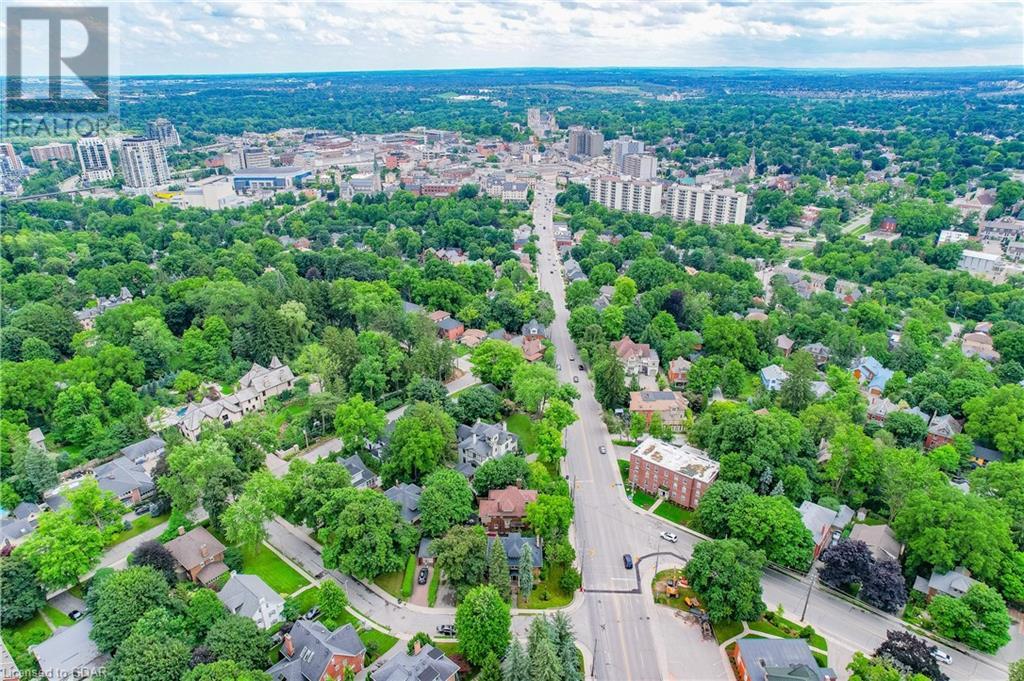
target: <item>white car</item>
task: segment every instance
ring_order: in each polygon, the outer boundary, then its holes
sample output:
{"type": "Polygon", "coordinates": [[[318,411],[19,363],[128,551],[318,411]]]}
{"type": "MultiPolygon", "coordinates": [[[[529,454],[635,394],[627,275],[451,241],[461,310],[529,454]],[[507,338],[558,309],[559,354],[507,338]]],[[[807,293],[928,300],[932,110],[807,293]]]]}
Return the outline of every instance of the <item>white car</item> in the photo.
{"type": "Polygon", "coordinates": [[[666,531],[660,532],[660,537],[665,540],[671,543],[676,543],[678,540],[678,536],[674,533],[666,531]]]}
{"type": "Polygon", "coordinates": [[[946,664],[952,664],[952,659],[950,655],[936,647],[932,647],[930,651],[930,655],[935,659],[946,664]]]}

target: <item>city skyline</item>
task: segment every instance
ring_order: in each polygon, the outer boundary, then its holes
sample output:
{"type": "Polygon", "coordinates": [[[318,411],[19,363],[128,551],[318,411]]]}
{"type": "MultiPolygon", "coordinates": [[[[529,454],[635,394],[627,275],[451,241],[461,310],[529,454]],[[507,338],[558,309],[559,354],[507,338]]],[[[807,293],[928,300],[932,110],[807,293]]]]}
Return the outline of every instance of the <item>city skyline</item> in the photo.
{"type": "Polygon", "coordinates": [[[596,3],[574,1],[498,3],[475,1],[440,4],[404,1],[398,14],[377,3],[327,2],[301,3],[264,3],[258,2],[124,3],[114,5],[114,41],[121,76],[157,75],[414,70],[480,68],[583,67],[683,67],[895,68],[1019,65],[1023,6],[1019,3],[993,2],[967,5],[938,2],[894,6],[877,3],[720,3],[714,2],[596,3]]]}

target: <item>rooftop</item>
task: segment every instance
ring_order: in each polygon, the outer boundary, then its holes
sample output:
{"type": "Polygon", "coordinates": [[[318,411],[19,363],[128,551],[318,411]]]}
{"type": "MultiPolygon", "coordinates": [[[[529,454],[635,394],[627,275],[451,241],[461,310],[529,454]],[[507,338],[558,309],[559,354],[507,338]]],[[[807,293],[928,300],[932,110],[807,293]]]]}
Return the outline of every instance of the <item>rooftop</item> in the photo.
{"type": "Polygon", "coordinates": [[[711,459],[700,449],[687,445],[675,445],[648,437],[633,450],[632,454],[644,460],[683,474],[696,480],[709,484],[716,479],[719,469],[719,464],[711,459]]]}

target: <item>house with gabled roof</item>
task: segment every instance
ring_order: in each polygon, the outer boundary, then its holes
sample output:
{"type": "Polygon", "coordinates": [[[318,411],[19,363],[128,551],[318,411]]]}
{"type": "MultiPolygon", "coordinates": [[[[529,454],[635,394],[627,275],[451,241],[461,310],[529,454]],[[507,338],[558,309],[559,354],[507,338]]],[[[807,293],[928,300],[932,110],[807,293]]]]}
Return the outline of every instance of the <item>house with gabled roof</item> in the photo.
{"type": "Polygon", "coordinates": [[[931,418],[928,424],[928,428],[924,444],[926,449],[932,449],[947,444],[951,444],[954,438],[962,432],[963,424],[958,420],[948,414],[943,415],[935,414],[931,418]]]}
{"type": "Polygon", "coordinates": [[[852,368],[853,377],[858,381],[869,395],[880,396],[893,373],[890,369],[886,368],[874,357],[868,356],[855,361],[852,368]]]}
{"type": "Polygon", "coordinates": [[[480,499],[478,512],[481,523],[490,533],[501,534],[522,530],[525,526],[526,506],[531,503],[536,501],[538,494],[536,490],[522,489],[514,485],[501,489],[493,489],[489,491],[487,497],[480,499]]]}
{"type": "Polygon", "coordinates": [[[411,655],[406,651],[402,651],[391,657],[378,669],[373,674],[374,681],[457,681],[460,667],[450,659],[440,650],[431,645],[422,645],[416,640],[411,655]]]}
{"type": "Polygon", "coordinates": [[[284,598],[268,586],[258,575],[232,573],[230,577],[216,595],[230,613],[251,619],[262,629],[268,629],[278,622],[283,621],[284,598]]]}
{"type": "Polygon", "coordinates": [[[364,668],[366,648],[352,624],[347,624],[332,632],[318,621],[300,620],[284,635],[280,651],[282,659],[265,672],[275,681],[322,681],[326,678],[342,679],[347,667],[357,674],[364,668]]]}
{"type": "Polygon", "coordinates": [[[917,575],[912,589],[925,594],[929,600],[935,596],[940,594],[949,596],[953,598],[961,598],[972,586],[981,583],[971,577],[969,571],[960,565],[953,570],[943,573],[934,570],[928,579],[917,575]]]}
{"type": "Polygon", "coordinates": [[[186,575],[194,582],[207,586],[228,570],[224,557],[225,546],[204,527],[200,526],[186,532],[182,527],[178,527],[178,535],[166,543],[165,547],[176,560],[186,575]]]}
{"type": "Polygon", "coordinates": [[[352,486],[357,489],[366,488],[373,488],[379,486],[379,478],[362,460],[358,455],[354,454],[339,461],[346,469],[349,472],[352,486]]]}
{"type": "Polygon", "coordinates": [[[418,521],[420,517],[419,503],[422,492],[422,488],[418,485],[406,483],[398,483],[398,484],[384,491],[384,493],[390,500],[398,506],[403,519],[410,523],[414,523],[418,521]]]}
{"type": "Polygon", "coordinates": [[[479,420],[471,426],[460,424],[457,429],[459,463],[478,467],[488,460],[518,451],[519,444],[518,437],[509,431],[505,423],[489,424],[479,420]]]}
{"type": "Polygon", "coordinates": [[[100,465],[94,469],[94,474],[100,489],[111,492],[122,502],[129,505],[134,505],[151,496],[156,488],[154,482],[142,465],[131,460],[127,456],[122,456],[100,465]]]}
{"type": "Polygon", "coordinates": [[[618,341],[610,343],[611,348],[615,353],[617,358],[622,365],[627,376],[644,375],[656,375],[659,368],[659,360],[658,353],[648,344],[634,342],[628,335],[623,337],[618,341]]]}
{"type": "Polygon", "coordinates": [[[828,362],[831,356],[831,349],[822,343],[812,343],[803,347],[802,349],[810,354],[814,359],[816,365],[820,367],[828,362]]]}

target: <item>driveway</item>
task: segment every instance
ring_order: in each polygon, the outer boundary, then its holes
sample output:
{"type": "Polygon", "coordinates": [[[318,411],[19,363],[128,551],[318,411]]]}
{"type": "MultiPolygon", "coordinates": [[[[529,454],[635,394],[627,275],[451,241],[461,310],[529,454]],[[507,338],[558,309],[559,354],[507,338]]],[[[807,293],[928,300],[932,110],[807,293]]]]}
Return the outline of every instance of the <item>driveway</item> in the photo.
{"type": "Polygon", "coordinates": [[[425,584],[419,584],[418,576],[421,568],[417,566],[417,579],[414,581],[413,592],[410,599],[411,604],[429,607],[429,589],[430,581],[433,576],[434,567],[430,566],[426,566],[428,570],[427,580],[425,584]]]}
{"type": "Polygon", "coordinates": [[[49,605],[62,612],[68,614],[76,610],[85,612],[86,607],[85,602],[68,591],[64,591],[48,601],[49,605]]]}

